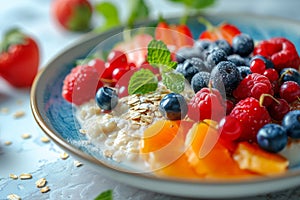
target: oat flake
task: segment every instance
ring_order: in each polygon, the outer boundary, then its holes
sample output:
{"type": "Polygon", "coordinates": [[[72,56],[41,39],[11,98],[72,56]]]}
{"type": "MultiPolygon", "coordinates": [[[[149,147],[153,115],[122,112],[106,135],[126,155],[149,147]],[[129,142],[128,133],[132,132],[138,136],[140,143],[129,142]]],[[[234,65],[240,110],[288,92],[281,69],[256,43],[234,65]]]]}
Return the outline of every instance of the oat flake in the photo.
{"type": "Polygon", "coordinates": [[[44,178],[40,178],[42,179],[37,180],[35,183],[38,188],[41,188],[45,186],[47,182],[48,181],[44,178]]]}
{"type": "Polygon", "coordinates": [[[65,160],[70,156],[66,153],[64,152],[60,154],[60,158],[64,160],[65,160]]]}
{"type": "Polygon", "coordinates": [[[32,177],[32,175],[30,174],[24,173],[22,174],[18,177],[22,180],[31,179],[32,177]]]}
{"type": "Polygon", "coordinates": [[[47,193],[49,190],[50,192],[50,190],[49,186],[46,186],[40,189],[41,194],[42,193],[47,193]]]}
{"type": "Polygon", "coordinates": [[[15,194],[9,194],[7,197],[8,200],[21,200],[21,197],[15,194]]]}

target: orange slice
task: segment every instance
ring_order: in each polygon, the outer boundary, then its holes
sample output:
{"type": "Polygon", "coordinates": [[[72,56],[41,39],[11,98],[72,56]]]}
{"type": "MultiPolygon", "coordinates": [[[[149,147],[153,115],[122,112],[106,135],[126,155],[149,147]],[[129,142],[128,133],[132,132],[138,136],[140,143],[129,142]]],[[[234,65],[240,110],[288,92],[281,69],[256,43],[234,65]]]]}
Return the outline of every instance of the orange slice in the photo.
{"type": "Polygon", "coordinates": [[[267,175],[273,175],[282,173],[286,171],[289,164],[288,160],[282,156],[278,154],[270,153],[263,150],[257,145],[248,143],[249,142],[243,142],[239,143],[237,148],[233,155],[234,159],[238,164],[241,169],[246,169],[260,174],[267,175]]]}

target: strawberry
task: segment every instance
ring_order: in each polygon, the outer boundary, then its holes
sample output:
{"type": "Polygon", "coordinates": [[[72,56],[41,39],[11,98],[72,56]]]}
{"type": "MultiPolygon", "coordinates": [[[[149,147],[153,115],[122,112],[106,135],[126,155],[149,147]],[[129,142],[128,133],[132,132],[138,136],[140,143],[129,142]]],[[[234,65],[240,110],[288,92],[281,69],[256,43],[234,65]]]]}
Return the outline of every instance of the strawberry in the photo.
{"type": "Polygon", "coordinates": [[[166,22],[162,21],[157,26],[155,30],[155,38],[156,40],[160,40],[164,42],[172,52],[173,52],[185,46],[193,46],[194,41],[192,33],[190,29],[187,25],[183,24],[167,24],[166,22]]]}
{"type": "Polygon", "coordinates": [[[248,97],[248,98],[242,100],[238,102],[231,112],[230,116],[234,117],[240,121],[240,124],[242,129],[242,133],[239,139],[242,140],[251,140],[255,141],[258,130],[266,124],[271,122],[271,118],[266,108],[260,104],[259,100],[256,99],[252,97],[248,97]]]}
{"type": "Polygon", "coordinates": [[[223,39],[227,40],[231,45],[232,43],[232,41],[235,36],[241,33],[241,32],[235,25],[228,23],[222,23],[216,26],[213,26],[210,22],[203,18],[201,18],[198,20],[206,26],[206,30],[202,32],[199,36],[199,39],[207,39],[213,41],[220,40],[218,39],[223,39]]]}
{"type": "Polygon", "coordinates": [[[1,76],[14,87],[29,87],[31,86],[36,75],[38,71],[39,64],[40,58],[39,48],[37,42],[31,37],[19,31],[19,30],[14,29],[9,31],[5,34],[4,39],[2,42],[2,46],[0,46],[0,76],[1,76]]]}
{"type": "MultiPolygon", "coordinates": [[[[241,100],[246,98],[247,97],[253,97],[259,100],[262,94],[268,94],[273,96],[274,93],[272,85],[268,78],[265,76],[257,73],[253,73],[248,75],[244,78],[233,92],[233,95],[236,99],[241,100]]],[[[268,105],[273,101],[269,98],[266,98],[264,102],[264,105],[268,105]]]]}
{"type": "Polygon", "coordinates": [[[85,31],[89,29],[92,15],[92,7],[91,3],[87,0],[54,0],[51,5],[52,13],[53,16],[56,21],[63,27],[67,30],[76,31],[85,31]]]}
{"type": "Polygon", "coordinates": [[[145,34],[139,34],[133,37],[129,40],[119,43],[115,46],[113,50],[116,50],[121,51],[125,53],[127,57],[127,62],[129,63],[133,63],[137,66],[140,66],[143,62],[144,64],[147,54],[147,49],[149,42],[153,39],[151,35],[145,34]]]}
{"type": "Polygon", "coordinates": [[[199,91],[198,91],[188,104],[188,117],[193,120],[196,121],[200,121],[206,119],[211,119],[217,121],[218,121],[223,117],[225,116],[225,103],[219,91],[213,88],[203,88],[199,91]]]}
{"type": "Polygon", "coordinates": [[[268,40],[264,40],[259,43],[254,49],[253,54],[256,55],[261,55],[272,61],[276,70],[280,71],[284,68],[289,67],[294,68],[298,70],[300,63],[300,59],[295,46],[294,45],[291,41],[285,38],[281,37],[275,37],[268,40]]]}
{"type": "Polygon", "coordinates": [[[99,79],[99,74],[96,68],[88,65],[79,65],[74,68],[71,71],[65,78],[63,82],[62,95],[64,99],[76,105],[80,105],[86,102],[95,97],[95,96],[97,89],[103,86],[103,84],[99,79]]]}

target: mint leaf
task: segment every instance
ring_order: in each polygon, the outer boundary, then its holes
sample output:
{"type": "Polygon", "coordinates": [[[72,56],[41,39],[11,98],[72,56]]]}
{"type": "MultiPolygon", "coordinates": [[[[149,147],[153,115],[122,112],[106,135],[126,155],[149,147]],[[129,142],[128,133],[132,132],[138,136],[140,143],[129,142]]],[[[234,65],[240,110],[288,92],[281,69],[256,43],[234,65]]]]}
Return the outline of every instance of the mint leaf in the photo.
{"type": "Polygon", "coordinates": [[[96,4],[95,5],[94,7],[96,12],[101,15],[105,18],[105,24],[95,29],[95,31],[101,32],[112,28],[120,25],[121,23],[119,17],[118,10],[114,4],[112,3],[107,2],[104,2],[96,4]]]}
{"type": "Polygon", "coordinates": [[[176,93],[180,93],[184,90],[185,84],[185,80],[184,76],[180,73],[178,73],[174,71],[172,71],[162,74],[162,79],[163,83],[167,88],[176,93]]]}
{"type": "Polygon", "coordinates": [[[113,200],[113,197],[112,190],[108,190],[106,191],[105,191],[99,194],[94,200],[113,200]]]}
{"type": "Polygon", "coordinates": [[[141,69],[133,74],[131,77],[130,82],[129,80],[128,92],[130,95],[135,94],[145,94],[149,92],[155,91],[158,85],[158,81],[157,77],[153,74],[153,72],[147,69],[141,69]]]}
{"type": "Polygon", "coordinates": [[[171,60],[171,54],[169,50],[165,44],[161,41],[153,39],[148,45],[148,49],[147,60],[150,64],[151,65],[157,67],[163,66],[164,67],[169,67],[175,69],[177,65],[177,63],[171,60]]]}
{"type": "Polygon", "coordinates": [[[129,0],[130,10],[131,11],[127,21],[127,25],[130,27],[132,27],[135,21],[138,20],[146,19],[149,15],[149,9],[147,5],[144,0],[129,0]]]}

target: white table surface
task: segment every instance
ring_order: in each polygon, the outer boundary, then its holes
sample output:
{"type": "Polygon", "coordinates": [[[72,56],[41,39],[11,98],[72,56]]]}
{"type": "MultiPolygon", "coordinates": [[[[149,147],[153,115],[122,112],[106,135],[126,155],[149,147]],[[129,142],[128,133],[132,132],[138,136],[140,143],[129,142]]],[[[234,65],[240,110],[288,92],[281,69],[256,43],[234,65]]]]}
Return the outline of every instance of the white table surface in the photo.
{"type": "MultiPolygon", "coordinates": [[[[10,86],[0,78],[0,200],[6,199],[8,194],[14,193],[18,195],[23,199],[94,199],[99,193],[108,189],[112,189],[116,200],[130,199],[134,200],[141,199],[184,199],[182,198],[169,196],[152,192],[141,190],[113,181],[85,165],[78,167],[74,167],[74,159],[71,157],[65,160],[60,159],[59,154],[64,151],[52,142],[46,143],[41,142],[41,137],[45,136],[41,129],[37,126],[30,109],[30,102],[29,97],[30,89],[15,89],[10,86]],[[51,190],[43,195],[35,185],[35,180],[45,177],[51,190]],[[22,173],[31,173],[33,178],[29,180],[12,180],[9,176],[10,173],[18,175],[22,173]],[[16,119],[12,116],[19,111],[25,111],[24,117],[16,119]],[[25,133],[31,134],[31,138],[25,140],[20,136],[25,133]],[[5,145],[5,141],[11,141],[12,145],[5,145]],[[3,109],[8,109],[6,113],[2,113],[3,109]]],[[[2,36],[5,30],[16,26],[35,37],[39,43],[42,58],[40,68],[44,67],[54,56],[83,36],[82,34],[68,32],[61,29],[56,25],[51,17],[49,8],[51,0],[0,0],[0,35],[2,36]]],[[[296,0],[284,1],[280,1],[264,0],[266,1],[253,0],[250,2],[234,0],[220,0],[214,8],[210,8],[210,12],[247,12],[268,15],[276,15],[293,19],[300,20],[299,10],[300,2],[296,0]]],[[[297,188],[269,194],[246,198],[248,200],[283,200],[290,199],[295,200],[300,198],[300,188],[297,188]]],[[[155,18],[159,12],[163,11],[165,16],[178,14],[183,11],[181,7],[171,7],[163,1],[156,0],[146,1],[155,9],[150,15],[155,18]]],[[[114,0],[120,8],[126,6],[126,2],[114,0]]],[[[126,16],[126,10],[121,10],[121,16],[126,16]]]]}

